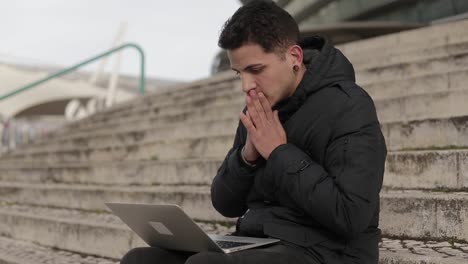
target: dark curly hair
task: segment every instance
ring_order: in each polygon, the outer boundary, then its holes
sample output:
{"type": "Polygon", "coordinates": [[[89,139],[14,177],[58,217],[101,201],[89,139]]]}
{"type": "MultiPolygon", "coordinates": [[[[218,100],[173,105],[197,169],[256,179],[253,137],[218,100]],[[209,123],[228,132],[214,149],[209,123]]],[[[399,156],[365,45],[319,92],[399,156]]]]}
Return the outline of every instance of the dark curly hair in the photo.
{"type": "Polygon", "coordinates": [[[247,43],[252,43],[259,44],[265,52],[272,52],[283,51],[290,45],[298,44],[299,38],[299,28],[292,16],[272,1],[258,0],[254,0],[241,7],[235,12],[231,18],[227,20],[222,29],[218,42],[218,46],[224,49],[231,50],[236,49],[247,43]]]}

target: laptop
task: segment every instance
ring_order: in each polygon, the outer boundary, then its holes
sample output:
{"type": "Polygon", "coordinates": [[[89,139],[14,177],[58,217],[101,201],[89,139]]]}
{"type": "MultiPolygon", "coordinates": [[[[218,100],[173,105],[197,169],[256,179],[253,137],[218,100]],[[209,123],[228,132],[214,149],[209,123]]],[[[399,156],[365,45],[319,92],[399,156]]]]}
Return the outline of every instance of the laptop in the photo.
{"type": "Polygon", "coordinates": [[[262,246],[279,242],[280,240],[276,239],[218,235],[210,234],[206,234],[178,205],[160,204],[139,204],[117,203],[105,203],[112,211],[116,215],[150,246],[159,247],[171,250],[185,251],[190,252],[198,252],[211,251],[229,253],[262,246]]]}

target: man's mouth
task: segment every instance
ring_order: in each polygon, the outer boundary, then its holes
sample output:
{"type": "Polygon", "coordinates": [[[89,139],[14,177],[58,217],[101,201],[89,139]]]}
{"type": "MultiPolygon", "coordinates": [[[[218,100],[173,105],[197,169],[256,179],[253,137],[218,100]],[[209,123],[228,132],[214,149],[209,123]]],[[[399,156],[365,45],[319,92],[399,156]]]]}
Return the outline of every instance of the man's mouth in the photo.
{"type": "Polygon", "coordinates": [[[257,92],[253,89],[249,91],[248,90],[248,95],[252,97],[253,96],[257,95],[257,92]]]}

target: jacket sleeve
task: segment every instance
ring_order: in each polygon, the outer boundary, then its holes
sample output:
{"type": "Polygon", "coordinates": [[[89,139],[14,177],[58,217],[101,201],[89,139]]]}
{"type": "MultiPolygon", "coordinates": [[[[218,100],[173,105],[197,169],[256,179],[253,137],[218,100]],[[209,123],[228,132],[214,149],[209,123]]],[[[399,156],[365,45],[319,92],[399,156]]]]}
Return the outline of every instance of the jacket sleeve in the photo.
{"type": "Polygon", "coordinates": [[[254,181],[254,173],[256,169],[244,164],[240,157],[240,151],[245,144],[246,130],[240,122],[239,122],[233,146],[228,153],[212,182],[211,189],[211,195],[212,203],[215,209],[224,216],[229,217],[238,217],[244,214],[247,209],[247,204],[246,200],[254,181]]]}
{"type": "Polygon", "coordinates": [[[328,230],[342,237],[350,238],[366,229],[371,221],[379,202],[379,193],[382,185],[386,152],[385,141],[382,135],[372,100],[368,97],[359,97],[347,112],[344,117],[337,121],[339,127],[340,135],[336,136],[327,147],[325,158],[325,168],[311,158],[306,151],[291,143],[281,145],[274,150],[267,161],[265,177],[270,177],[275,183],[277,199],[281,204],[290,206],[302,211],[328,230]]]}

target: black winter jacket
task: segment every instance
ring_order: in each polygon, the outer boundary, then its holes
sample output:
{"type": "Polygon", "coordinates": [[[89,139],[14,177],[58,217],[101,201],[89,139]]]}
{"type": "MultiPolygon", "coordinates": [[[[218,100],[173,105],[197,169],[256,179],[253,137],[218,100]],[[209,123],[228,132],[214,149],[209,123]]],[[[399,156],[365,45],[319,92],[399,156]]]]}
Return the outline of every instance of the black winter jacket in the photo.
{"type": "Polygon", "coordinates": [[[378,264],[378,244],[380,239],[379,218],[379,194],[382,184],[387,151],[372,99],[362,88],[355,84],[354,68],[344,55],[324,38],[316,36],[304,40],[301,44],[304,50],[304,60],[307,70],[300,84],[292,96],[274,106],[279,112],[280,118],[287,135],[287,143],[276,148],[267,160],[260,158],[255,169],[245,165],[240,158],[240,151],[245,143],[247,131],[240,121],[233,145],[215,176],[211,188],[212,202],[217,211],[227,217],[239,217],[236,234],[252,236],[279,238],[305,248],[325,264],[343,263],[378,264]]]}

